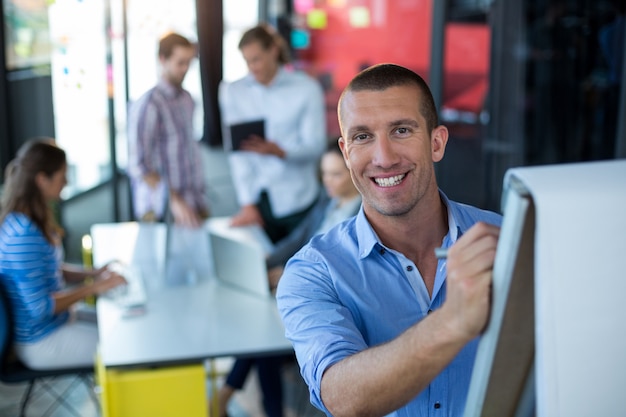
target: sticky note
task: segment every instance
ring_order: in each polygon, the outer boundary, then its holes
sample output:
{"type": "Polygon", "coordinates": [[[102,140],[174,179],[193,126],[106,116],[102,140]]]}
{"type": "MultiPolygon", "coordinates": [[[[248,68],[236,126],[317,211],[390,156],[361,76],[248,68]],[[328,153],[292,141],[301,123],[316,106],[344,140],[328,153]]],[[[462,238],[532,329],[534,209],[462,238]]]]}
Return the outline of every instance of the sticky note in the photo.
{"type": "Polygon", "coordinates": [[[366,28],[370,26],[371,19],[370,18],[370,10],[366,7],[359,6],[350,8],[349,13],[349,22],[352,27],[359,28],[366,28]]]}
{"type": "Polygon", "coordinates": [[[325,10],[319,9],[313,9],[308,12],[307,17],[307,25],[312,29],[325,29],[327,26],[327,14],[325,10]]]}

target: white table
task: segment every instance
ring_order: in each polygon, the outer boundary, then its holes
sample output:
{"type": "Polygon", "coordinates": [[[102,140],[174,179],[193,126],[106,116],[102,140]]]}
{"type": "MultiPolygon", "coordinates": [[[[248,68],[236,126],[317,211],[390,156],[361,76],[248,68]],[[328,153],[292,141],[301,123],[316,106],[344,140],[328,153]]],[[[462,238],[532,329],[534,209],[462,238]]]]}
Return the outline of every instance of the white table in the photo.
{"type": "Polygon", "coordinates": [[[197,362],[206,359],[227,356],[240,356],[285,353],[291,351],[291,345],[284,336],[284,330],[273,298],[261,297],[219,284],[215,279],[196,284],[165,288],[149,293],[145,313],[137,316],[125,317],[124,311],[111,300],[104,298],[99,299],[97,305],[99,327],[101,359],[106,367],[158,365],[197,362]]]}
{"type": "Polygon", "coordinates": [[[273,297],[263,297],[221,284],[213,275],[208,233],[206,229],[192,231],[173,228],[170,232],[169,244],[165,243],[168,238],[164,224],[127,223],[96,224],[91,229],[94,263],[97,266],[114,259],[134,265],[143,271],[148,301],[143,314],[132,316],[110,299],[101,296],[97,303],[97,309],[100,343],[99,350],[100,360],[105,370],[129,370],[143,368],[168,367],[191,364],[200,364],[209,359],[230,356],[254,356],[280,354],[292,352],[292,346],[284,335],[284,329],[273,297]],[[180,285],[167,285],[164,277],[171,273],[171,256],[177,257],[177,273],[187,277],[179,281],[180,285]]]}
{"type": "Polygon", "coordinates": [[[144,277],[147,282],[148,299],[144,314],[130,317],[111,300],[103,297],[97,303],[100,340],[101,358],[106,367],[184,363],[225,356],[239,356],[284,353],[292,351],[292,346],[284,335],[284,329],[273,298],[258,296],[223,285],[212,276],[208,238],[204,229],[195,230],[196,235],[183,237],[175,234],[190,234],[189,230],[173,229],[169,253],[178,257],[197,258],[188,262],[180,259],[182,263],[195,266],[195,283],[187,285],[166,286],[162,279],[165,268],[165,225],[128,222],[93,225],[92,230],[94,261],[96,266],[111,259],[118,259],[148,271],[153,277],[144,277]],[[186,250],[179,250],[178,244],[186,239],[186,250]]]}

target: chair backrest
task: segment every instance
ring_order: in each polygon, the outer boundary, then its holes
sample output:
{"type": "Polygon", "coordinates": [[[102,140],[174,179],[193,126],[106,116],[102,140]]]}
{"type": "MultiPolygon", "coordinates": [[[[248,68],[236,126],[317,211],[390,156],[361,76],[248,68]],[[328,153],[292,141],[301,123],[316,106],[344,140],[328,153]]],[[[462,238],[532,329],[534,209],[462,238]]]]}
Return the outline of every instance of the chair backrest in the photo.
{"type": "Polygon", "coordinates": [[[11,324],[8,299],[6,298],[4,290],[0,284],[0,374],[3,373],[5,361],[9,353],[10,349],[11,324]]]}

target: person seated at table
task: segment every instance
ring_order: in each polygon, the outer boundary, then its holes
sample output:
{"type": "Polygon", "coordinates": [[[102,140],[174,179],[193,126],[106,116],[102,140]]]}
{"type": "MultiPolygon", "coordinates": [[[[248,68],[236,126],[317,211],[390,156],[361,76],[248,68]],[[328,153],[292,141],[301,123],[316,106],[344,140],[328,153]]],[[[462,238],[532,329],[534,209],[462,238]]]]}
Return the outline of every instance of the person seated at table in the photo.
{"type": "Polygon", "coordinates": [[[315,205],[301,223],[287,236],[276,243],[266,261],[271,290],[274,290],[283,271],[284,266],[288,260],[292,256],[314,236],[320,233],[324,233],[338,223],[357,214],[361,204],[361,196],[352,181],[349,171],[346,166],[338,144],[333,141],[328,146],[320,161],[320,166],[323,188],[315,205]]]}
{"type": "Polygon", "coordinates": [[[126,283],[125,279],[105,266],[94,270],[88,270],[63,263],[63,252],[61,241],[63,230],[57,223],[50,206],[60,200],[60,194],[66,183],[67,162],[65,152],[50,140],[37,139],[25,143],[7,169],[0,213],[0,284],[9,301],[13,322],[14,348],[18,358],[27,366],[33,369],[50,369],[93,365],[98,341],[97,327],[93,323],[77,322],[71,313],[72,307],[78,302],[126,283]],[[93,278],[92,282],[85,282],[88,277],[93,278]],[[66,284],[76,284],[69,288],[66,284]]]}
{"type": "MultiPolygon", "coordinates": [[[[299,225],[288,235],[276,243],[272,252],[266,260],[270,288],[275,289],[286,263],[309,239],[317,234],[324,233],[338,223],[355,215],[360,208],[361,196],[352,181],[349,171],[346,166],[340,148],[336,142],[331,142],[320,160],[320,169],[324,189],[315,205],[299,225]]],[[[292,356],[280,355],[270,357],[237,359],[219,392],[219,417],[225,416],[228,403],[235,391],[242,388],[252,366],[256,365],[263,397],[264,406],[269,417],[282,415],[281,365],[292,356]]]]}

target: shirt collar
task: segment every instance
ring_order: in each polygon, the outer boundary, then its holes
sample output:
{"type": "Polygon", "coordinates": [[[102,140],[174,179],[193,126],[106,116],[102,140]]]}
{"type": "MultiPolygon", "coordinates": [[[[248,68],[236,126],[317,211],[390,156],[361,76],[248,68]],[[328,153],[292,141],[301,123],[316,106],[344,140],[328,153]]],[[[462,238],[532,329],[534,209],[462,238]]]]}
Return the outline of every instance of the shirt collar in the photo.
{"type": "MultiPolygon", "coordinates": [[[[356,232],[359,251],[359,257],[362,259],[368,256],[378,246],[384,247],[365,215],[363,205],[362,205],[356,217],[356,232]]],[[[463,231],[472,225],[463,224],[463,216],[459,215],[458,207],[450,203],[450,201],[443,191],[439,190],[442,201],[447,208],[448,214],[448,220],[449,230],[447,236],[450,240],[450,244],[454,243],[462,235],[463,231]]]]}
{"type": "Polygon", "coordinates": [[[250,84],[257,87],[269,88],[273,87],[282,83],[286,76],[286,69],[281,65],[278,69],[276,74],[269,85],[265,85],[258,82],[254,76],[249,72],[245,77],[250,84]]]}
{"type": "Polygon", "coordinates": [[[169,98],[173,98],[177,96],[182,92],[182,88],[180,88],[176,87],[163,78],[162,78],[157,82],[157,87],[162,91],[165,96],[169,98]]]}

